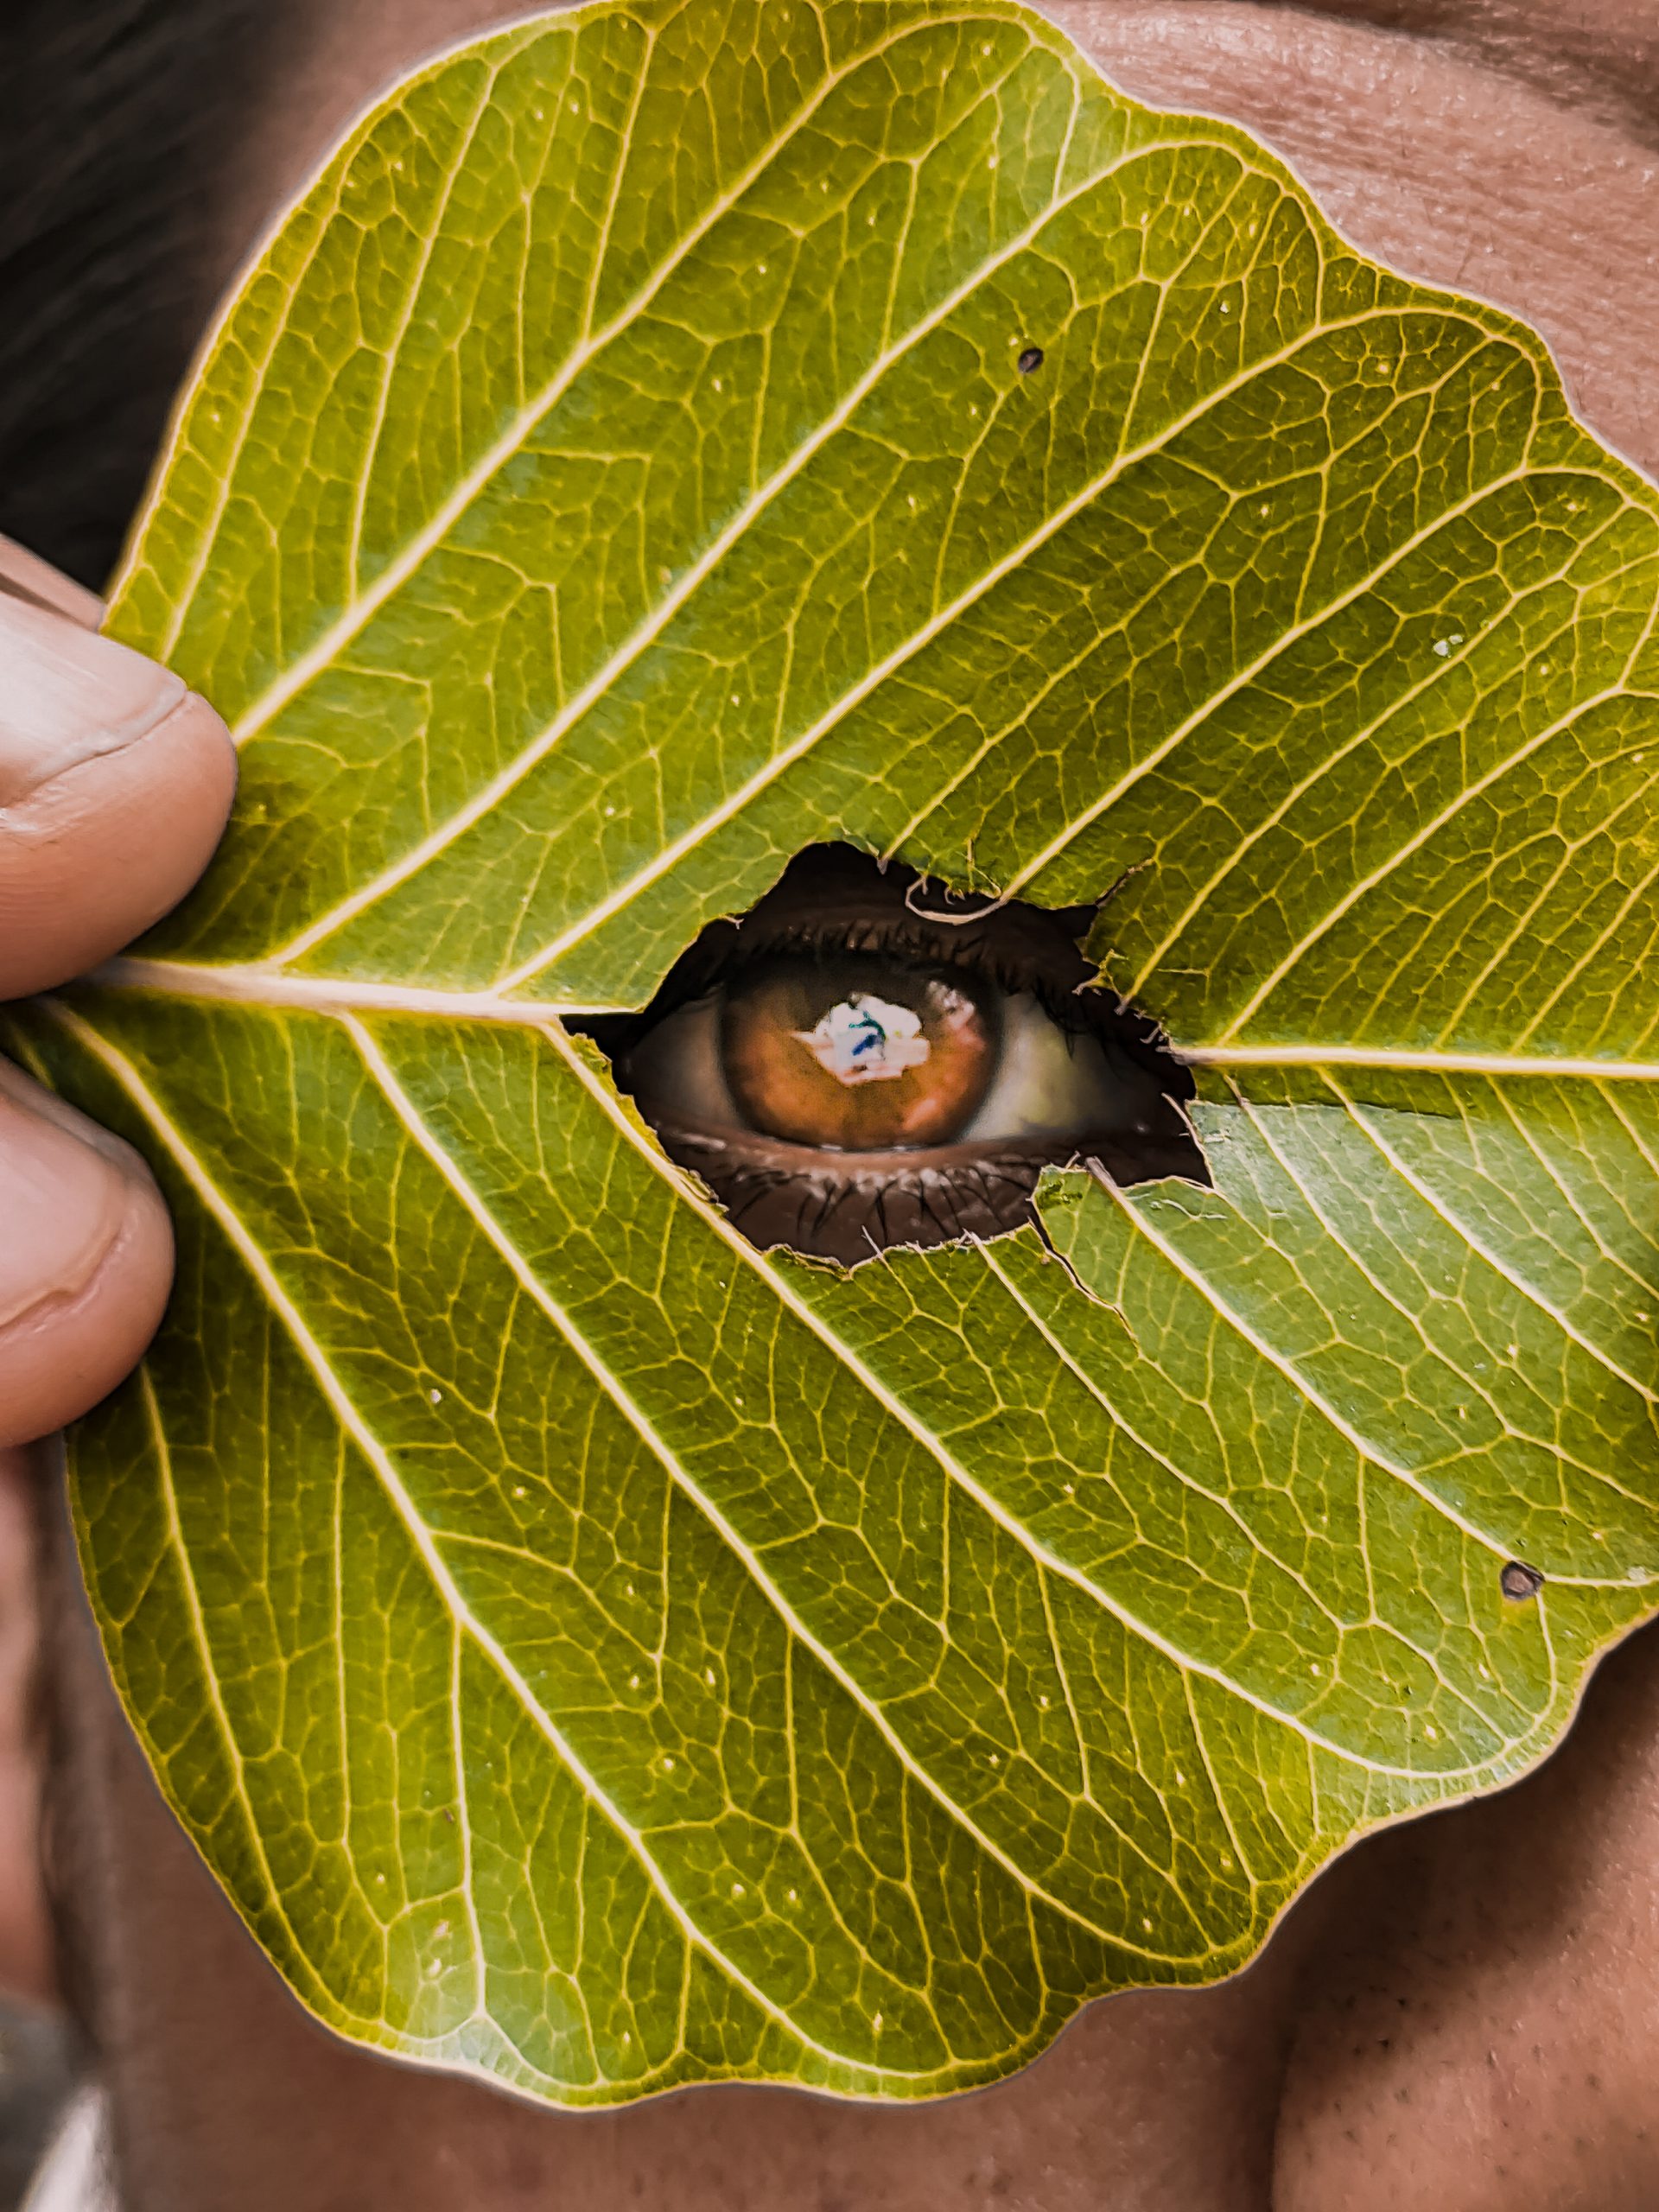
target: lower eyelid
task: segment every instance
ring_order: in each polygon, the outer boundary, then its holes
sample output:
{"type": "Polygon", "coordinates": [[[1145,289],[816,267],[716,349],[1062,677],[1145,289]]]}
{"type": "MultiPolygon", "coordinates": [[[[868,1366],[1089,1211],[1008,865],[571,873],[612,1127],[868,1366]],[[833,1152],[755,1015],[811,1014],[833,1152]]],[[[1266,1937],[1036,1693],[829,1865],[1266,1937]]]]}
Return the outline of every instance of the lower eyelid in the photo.
{"type": "Polygon", "coordinates": [[[633,1047],[620,1074],[674,1160],[700,1176],[742,1234],[761,1249],[782,1248],[852,1266],[897,1246],[925,1247],[1014,1232],[1029,1221],[1031,1197],[1045,1164],[1064,1165],[1086,1145],[1120,1180],[1194,1172],[1172,1128],[1158,1077],[1106,1038],[1066,1031],[1029,992],[1005,998],[1000,1062],[982,1106],[953,1142],[912,1149],[842,1153],[768,1136],[747,1123],[723,1071],[721,995],[717,991],[665,1014],[633,1047]]]}
{"type": "Polygon", "coordinates": [[[783,1248],[853,1266],[896,1245],[932,1246],[968,1236],[989,1237],[1016,1230],[1027,1220],[1030,1198],[1046,1160],[1044,1153],[982,1147],[984,1156],[962,1158],[960,1147],[906,1154],[830,1154],[743,1133],[696,1132],[666,1121],[660,1132],[670,1156],[700,1176],[727,1211],[734,1225],[761,1249],[783,1248]]]}

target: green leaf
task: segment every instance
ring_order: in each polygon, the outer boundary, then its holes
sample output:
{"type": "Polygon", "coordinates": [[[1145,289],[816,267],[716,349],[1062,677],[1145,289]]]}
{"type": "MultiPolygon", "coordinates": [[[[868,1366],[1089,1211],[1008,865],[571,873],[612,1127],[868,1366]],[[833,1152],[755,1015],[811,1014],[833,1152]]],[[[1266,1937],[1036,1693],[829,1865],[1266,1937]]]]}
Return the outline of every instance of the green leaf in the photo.
{"type": "Polygon", "coordinates": [[[1236,1968],[1310,1872],[1368,1826],[1513,1777],[1560,1736],[1595,1656],[1649,1610],[1659,1559],[1655,914],[1659,497],[1575,424],[1541,341],[1494,310],[1400,281],[1344,247],[1281,167],[1236,129],[1125,101],[1038,16],[995,0],[636,0],[538,20],[442,57],[368,116],[289,218],[231,306],[185,404],[111,619],[219,705],[244,747],[238,817],[207,883],[130,961],[10,1024],[12,1048],[146,1150],[179,1218],[179,1289],[149,1365],[79,1433],[73,1492],[86,1567],[116,1678],[170,1802],[303,2001],[348,2036],[576,2105],[733,2075],[906,2098],[986,2082],[1028,2060],[1091,1995],[1236,1968]],[[1198,1123],[1215,1188],[1050,1178],[1036,1233],[836,1273],[753,1252],[661,1153],[561,1014],[641,1003],[705,919],[748,905],[803,844],[834,836],[967,883],[1063,904],[1122,882],[1095,950],[1205,1072],[1198,1123]],[[1502,1594],[1513,1560],[1546,1576],[1534,1599],[1502,1594]]]}

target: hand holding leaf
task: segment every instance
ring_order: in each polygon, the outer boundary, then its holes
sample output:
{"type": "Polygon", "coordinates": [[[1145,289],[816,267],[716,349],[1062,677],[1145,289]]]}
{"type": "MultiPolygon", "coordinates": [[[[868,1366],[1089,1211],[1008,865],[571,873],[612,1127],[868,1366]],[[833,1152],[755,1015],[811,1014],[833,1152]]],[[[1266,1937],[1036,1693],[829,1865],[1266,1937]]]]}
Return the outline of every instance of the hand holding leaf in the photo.
{"type": "Polygon", "coordinates": [[[575,2104],[732,2075],[911,2097],[995,2078],[1036,2053],[1090,1994],[1236,1967],[1307,1874],[1367,1825],[1510,1777],[1556,1740],[1594,1656],[1648,1610],[1659,1553],[1655,1474],[1655,1092],[1649,953],[1659,499],[1573,423],[1539,340],[1498,313],[1395,279],[1341,246],[1282,168],[1232,127],[1139,110],[1019,8],[656,0],[546,18],[445,56],[365,118],[245,282],[188,397],[111,620],[214,701],[243,745],[239,813],[204,889],[102,983],[16,1021],[14,1048],[145,1148],[180,1219],[180,1291],[149,1366],[79,1438],[76,1512],[111,1665],[169,1798],[305,2001],[347,2034],[575,2104]],[[641,1005],[705,922],[752,905],[802,846],[837,838],[964,886],[1065,906],[1126,878],[1091,950],[1204,1074],[1196,1120],[1214,1185],[1052,1178],[1036,1231],[834,1274],[753,1249],[669,1160],[564,1016],[641,1005]]]}

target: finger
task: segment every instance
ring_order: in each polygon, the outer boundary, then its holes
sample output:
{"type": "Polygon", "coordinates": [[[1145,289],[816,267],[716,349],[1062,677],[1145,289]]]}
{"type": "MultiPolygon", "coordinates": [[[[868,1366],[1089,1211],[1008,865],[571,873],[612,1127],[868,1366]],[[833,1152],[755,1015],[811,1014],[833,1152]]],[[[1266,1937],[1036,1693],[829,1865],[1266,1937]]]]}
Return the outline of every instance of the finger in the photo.
{"type": "Polygon", "coordinates": [[[105,612],[100,598],[8,537],[0,532],[0,588],[48,609],[58,612],[83,628],[97,630],[105,612]]]}
{"type": "Polygon", "coordinates": [[[224,826],[234,786],[234,757],[222,721],[176,675],[112,640],[10,592],[0,592],[0,1000],[58,983],[118,950],[175,905],[204,867],[224,826]]]}
{"type": "Polygon", "coordinates": [[[39,1655],[35,1498],[46,1471],[26,1452],[0,1450],[0,1995],[46,2003],[57,1995],[54,1941],[41,1866],[41,1743],[35,1684],[39,1655]]]}
{"type": "Polygon", "coordinates": [[[137,1362],[159,1320],[171,1281],[172,1242],[165,1208],[148,1171],[130,1147],[92,1123],[11,1066],[0,1061],[0,1448],[42,1436],[100,1400],[137,1362]]]}

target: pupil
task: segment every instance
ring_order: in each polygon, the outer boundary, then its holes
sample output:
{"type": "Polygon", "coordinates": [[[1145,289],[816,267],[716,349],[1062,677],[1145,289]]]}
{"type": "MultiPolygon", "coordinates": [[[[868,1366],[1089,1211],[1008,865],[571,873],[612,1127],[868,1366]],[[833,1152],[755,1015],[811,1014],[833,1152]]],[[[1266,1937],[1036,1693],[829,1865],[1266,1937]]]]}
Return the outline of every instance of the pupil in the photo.
{"type": "Polygon", "coordinates": [[[729,987],[721,1015],[721,1050],[728,1084],[751,1127],[770,1135],[823,1149],[863,1151],[922,1147],[948,1141],[969,1122],[988,1089],[999,1052],[995,1015],[985,995],[965,976],[911,969],[878,957],[851,955],[824,958],[789,955],[762,963],[729,987]]]}

